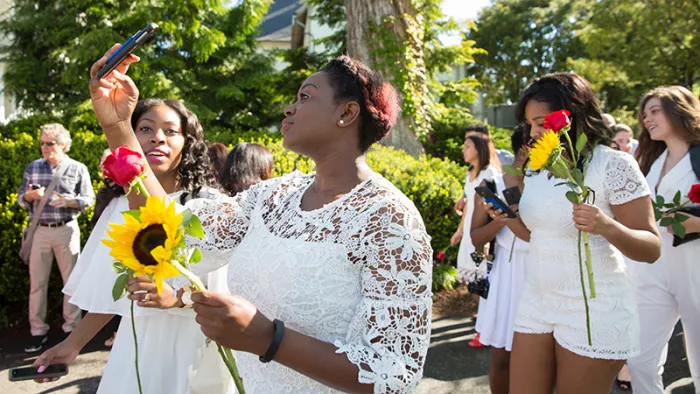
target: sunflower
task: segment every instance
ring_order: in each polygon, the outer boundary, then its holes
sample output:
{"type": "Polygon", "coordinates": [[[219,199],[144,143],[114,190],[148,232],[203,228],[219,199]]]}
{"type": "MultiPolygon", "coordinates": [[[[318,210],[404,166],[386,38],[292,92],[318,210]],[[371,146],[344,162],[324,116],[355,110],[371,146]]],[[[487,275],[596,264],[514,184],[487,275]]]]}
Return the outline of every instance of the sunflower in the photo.
{"type": "Polygon", "coordinates": [[[545,133],[541,139],[537,141],[529,153],[530,164],[530,168],[535,171],[538,171],[544,168],[552,162],[553,158],[556,158],[561,149],[560,140],[558,134],[550,130],[545,133]]]}
{"type": "Polygon", "coordinates": [[[169,263],[182,239],[182,235],[180,229],[184,214],[176,214],[174,202],[167,206],[165,200],[154,197],[149,197],[145,206],[141,207],[138,213],[130,212],[124,212],[125,224],[117,224],[111,223],[108,232],[110,238],[102,241],[110,249],[110,255],[123,265],[134,271],[136,276],[146,275],[153,278],[159,294],[162,289],[162,279],[176,276],[180,273],[169,263]]]}

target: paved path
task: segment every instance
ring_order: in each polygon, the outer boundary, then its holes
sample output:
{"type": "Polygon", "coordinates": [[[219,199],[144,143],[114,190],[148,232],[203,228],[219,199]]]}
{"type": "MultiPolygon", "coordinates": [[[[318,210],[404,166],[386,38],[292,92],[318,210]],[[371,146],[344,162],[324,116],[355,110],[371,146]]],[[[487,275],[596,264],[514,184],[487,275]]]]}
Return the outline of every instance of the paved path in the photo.
{"type": "MultiPolygon", "coordinates": [[[[432,338],[423,380],[418,388],[417,394],[446,394],[451,393],[488,394],[488,349],[471,349],[466,344],[474,335],[474,325],[471,318],[441,318],[434,321],[432,338]]],[[[30,394],[58,393],[63,394],[86,393],[95,393],[109,353],[102,344],[107,337],[108,333],[101,333],[86,348],[71,368],[69,376],[53,383],[39,384],[32,382],[9,382],[7,369],[14,367],[30,365],[36,355],[27,356],[21,351],[26,337],[17,338],[0,337],[0,394],[30,394]]],[[[680,335],[677,331],[672,340],[666,371],[664,378],[668,394],[693,394],[692,385],[684,355],[680,335]]],[[[616,394],[625,393],[620,391],[612,391],[616,394]]],[[[50,342],[55,343],[58,337],[50,342]]]]}

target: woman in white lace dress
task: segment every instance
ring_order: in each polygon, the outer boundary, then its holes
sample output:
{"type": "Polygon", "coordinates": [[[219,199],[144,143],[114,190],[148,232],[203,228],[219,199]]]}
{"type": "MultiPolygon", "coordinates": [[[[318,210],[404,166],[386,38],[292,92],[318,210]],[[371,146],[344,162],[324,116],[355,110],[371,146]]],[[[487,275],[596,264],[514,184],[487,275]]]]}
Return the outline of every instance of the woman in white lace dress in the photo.
{"type": "MultiPolygon", "coordinates": [[[[639,394],[662,394],[664,390],[662,377],[668,349],[668,343],[680,318],[683,326],[688,364],[696,393],[700,393],[700,241],[696,239],[673,247],[673,229],[660,228],[662,247],[661,259],[653,265],[634,264],[631,270],[641,322],[641,353],[628,361],[634,393],[639,394]]],[[[686,88],[680,86],[659,87],[647,94],[641,101],[639,115],[641,131],[638,152],[640,166],[644,172],[653,197],[662,196],[668,203],[679,190],[682,195],[687,195],[692,185],[700,183],[699,167],[700,153],[700,100],[686,88]]],[[[700,217],[690,216],[683,224],[688,233],[700,232],[700,217]]]]}
{"type": "MultiPolygon", "coordinates": [[[[608,394],[616,375],[626,360],[639,351],[639,332],[638,315],[623,256],[646,262],[653,262],[659,257],[660,245],[647,185],[637,164],[631,156],[608,147],[612,140],[612,133],[603,123],[597,97],[586,80],[574,74],[560,73],[538,78],[526,89],[516,111],[517,119],[528,126],[530,138],[537,141],[544,133],[544,117],[553,111],[564,109],[570,110],[573,124],[571,134],[574,140],[582,132],[589,138],[581,164],[586,174],[586,184],[595,191],[594,203],[572,205],[565,197],[566,187],[556,185],[562,182],[545,171],[527,176],[519,208],[522,220],[514,219],[527,227],[509,226],[519,237],[530,241],[531,250],[527,260],[526,281],[518,308],[511,361],[511,393],[551,393],[555,388],[557,393],[608,394]],[[585,306],[578,257],[578,230],[589,232],[594,278],[598,297],[589,300],[592,346],[588,342],[585,306]]],[[[584,288],[588,291],[588,282],[584,271],[584,288]]]]}
{"type": "MultiPolygon", "coordinates": [[[[238,350],[237,357],[247,393],[325,393],[341,391],[388,393],[412,393],[421,378],[430,335],[431,295],[431,246],[420,215],[409,199],[365,164],[365,153],[370,146],[388,133],[397,118],[398,106],[395,89],[374,72],[348,57],[339,57],[306,80],[299,90],[296,103],[286,108],[282,131],[286,148],[313,158],[317,173],[310,175],[295,173],[262,183],[221,203],[196,200],[189,205],[202,220],[206,233],[205,241],[195,243],[207,251],[201,270],[229,263],[229,285],[235,297],[205,291],[191,296],[204,335],[227,347],[238,350]]],[[[124,123],[139,92],[126,74],[126,64],[107,79],[97,80],[96,72],[119,46],[115,46],[91,68],[90,87],[93,107],[111,147],[125,145],[138,151],[129,123],[124,123]]],[[[165,196],[156,179],[148,175],[144,184],[154,196],[165,196]]],[[[145,203],[139,196],[129,196],[134,206],[145,203]]],[[[131,56],[125,64],[138,60],[131,56]]]]}

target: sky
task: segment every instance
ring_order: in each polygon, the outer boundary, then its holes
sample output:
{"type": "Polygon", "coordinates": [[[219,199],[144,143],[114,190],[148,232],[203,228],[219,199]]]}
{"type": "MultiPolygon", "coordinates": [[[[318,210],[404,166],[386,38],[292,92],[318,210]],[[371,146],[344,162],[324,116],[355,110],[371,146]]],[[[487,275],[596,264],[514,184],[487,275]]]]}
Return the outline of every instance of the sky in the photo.
{"type": "MultiPolygon", "coordinates": [[[[443,0],[442,9],[446,15],[453,17],[457,20],[475,20],[480,10],[484,7],[490,4],[491,0],[443,0]]],[[[447,45],[454,45],[459,44],[460,40],[459,35],[449,36],[445,35],[445,36],[440,37],[442,42],[447,45]]]]}

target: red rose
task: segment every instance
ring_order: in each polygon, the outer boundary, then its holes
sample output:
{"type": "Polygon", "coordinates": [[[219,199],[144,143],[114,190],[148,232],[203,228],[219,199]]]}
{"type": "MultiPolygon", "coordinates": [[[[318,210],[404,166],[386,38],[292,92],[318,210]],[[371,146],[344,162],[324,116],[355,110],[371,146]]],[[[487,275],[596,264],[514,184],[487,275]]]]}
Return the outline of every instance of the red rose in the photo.
{"type": "Polygon", "coordinates": [[[130,150],[125,146],[121,146],[113,151],[105,160],[103,165],[104,169],[103,174],[108,178],[123,187],[127,187],[133,180],[143,173],[145,168],[143,157],[140,153],[130,150]]]}
{"type": "Polygon", "coordinates": [[[695,184],[693,185],[692,185],[688,194],[688,196],[689,200],[693,202],[693,203],[700,204],[700,184],[695,184]]]}
{"type": "Polygon", "coordinates": [[[550,129],[557,133],[563,128],[571,124],[570,119],[570,112],[567,110],[562,110],[551,113],[545,117],[543,127],[546,129],[550,129]]]}
{"type": "Polygon", "coordinates": [[[442,261],[445,257],[445,253],[441,251],[439,252],[438,252],[436,256],[437,260],[442,261]]]}

